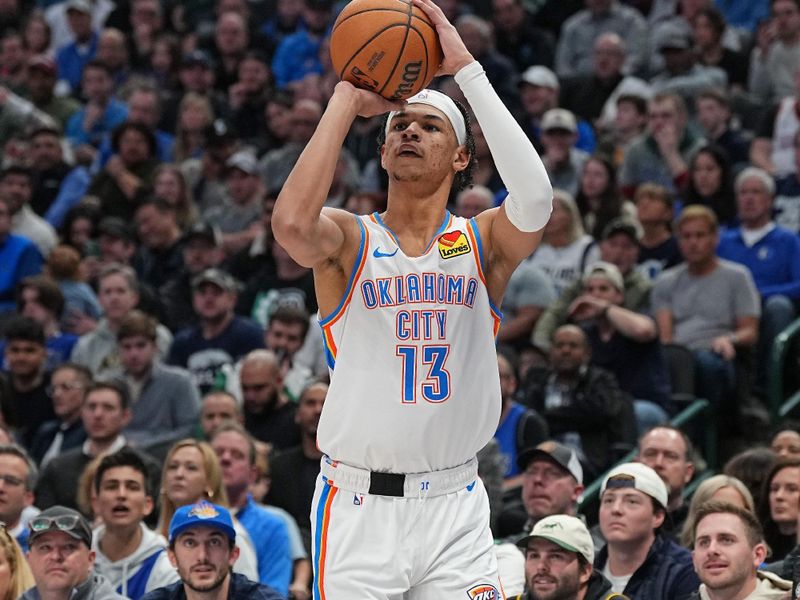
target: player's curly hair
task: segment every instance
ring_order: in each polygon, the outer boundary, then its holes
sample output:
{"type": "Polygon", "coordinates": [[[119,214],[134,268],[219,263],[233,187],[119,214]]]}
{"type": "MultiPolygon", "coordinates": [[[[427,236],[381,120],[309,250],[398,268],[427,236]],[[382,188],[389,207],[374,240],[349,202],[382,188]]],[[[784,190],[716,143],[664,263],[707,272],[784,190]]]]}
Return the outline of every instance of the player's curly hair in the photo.
{"type": "MultiPolygon", "coordinates": [[[[472,119],[470,113],[462,103],[457,100],[453,99],[459,111],[464,119],[466,135],[465,145],[469,154],[470,158],[466,168],[461,171],[456,173],[452,184],[451,193],[457,193],[473,184],[473,173],[477,165],[475,142],[471,126],[472,119]]],[[[385,143],[386,135],[386,126],[389,115],[388,113],[382,120],[377,136],[378,150],[385,143]]]]}

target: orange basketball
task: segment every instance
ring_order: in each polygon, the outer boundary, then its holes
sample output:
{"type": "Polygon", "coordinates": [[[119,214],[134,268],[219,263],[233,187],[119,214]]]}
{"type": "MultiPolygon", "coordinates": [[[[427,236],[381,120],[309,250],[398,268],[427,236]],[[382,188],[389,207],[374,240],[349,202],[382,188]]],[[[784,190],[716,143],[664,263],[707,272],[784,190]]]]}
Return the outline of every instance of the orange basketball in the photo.
{"type": "Polygon", "coordinates": [[[351,82],[358,87],[373,91],[389,99],[405,99],[415,94],[428,85],[433,78],[442,60],[442,51],[435,28],[425,13],[407,0],[352,0],[342,11],[335,22],[330,39],[330,51],[333,67],[340,79],[351,82]]]}

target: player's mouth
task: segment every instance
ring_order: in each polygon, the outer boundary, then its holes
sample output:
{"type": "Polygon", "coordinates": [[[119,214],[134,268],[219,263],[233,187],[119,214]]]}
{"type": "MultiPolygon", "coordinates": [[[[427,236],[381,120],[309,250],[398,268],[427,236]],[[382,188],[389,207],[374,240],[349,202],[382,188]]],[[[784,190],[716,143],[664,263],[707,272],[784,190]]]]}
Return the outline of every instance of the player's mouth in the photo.
{"type": "Polygon", "coordinates": [[[125,505],[117,505],[112,508],[112,514],[116,516],[124,516],[130,513],[130,508],[125,505]]]}
{"type": "Polygon", "coordinates": [[[401,144],[398,150],[398,155],[405,157],[421,157],[421,155],[415,146],[410,144],[401,144]]]}

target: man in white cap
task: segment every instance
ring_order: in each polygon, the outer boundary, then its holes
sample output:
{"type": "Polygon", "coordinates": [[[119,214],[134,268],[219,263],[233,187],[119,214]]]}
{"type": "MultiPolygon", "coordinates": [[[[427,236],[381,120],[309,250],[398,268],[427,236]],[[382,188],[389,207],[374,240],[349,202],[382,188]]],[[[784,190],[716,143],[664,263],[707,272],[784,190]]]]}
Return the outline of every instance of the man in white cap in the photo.
{"type": "Polygon", "coordinates": [[[599,519],[600,529],[608,544],[597,554],[594,565],[612,584],[613,590],[631,597],[652,600],[686,600],[698,587],[700,582],[694,571],[690,552],[658,533],[665,519],[668,496],[666,485],[654,470],[642,463],[624,463],[611,470],[604,479],[601,487],[599,519]]]}
{"type": "Polygon", "coordinates": [[[547,169],[553,187],[567,191],[574,197],[579,191],[580,179],[584,166],[589,157],[588,152],[575,147],[578,137],[578,127],[576,117],[571,111],[561,108],[554,108],[547,111],[544,115],[541,122],[541,139],[544,150],[543,161],[547,169]]]}
{"type": "MultiPolygon", "coordinates": [[[[659,340],[655,321],[652,317],[625,307],[625,286],[623,276],[616,265],[603,261],[597,261],[586,269],[583,279],[583,293],[573,301],[569,308],[570,320],[582,325],[591,349],[591,363],[612,372],[623,390],[633,397],[639,434],[667,420],[670,407],[670,386],[666,360],[659,340]]],[[[625,224],[610,223],[621,228],[625,224]]]]}
{"type": "Polygon", "coordinates": [[[613,591],[611,583],[598,571],[593,570],[594,546],[591,535],[583,521],[577,517],[566,515],[552,515],[537,522],[530,534],[517,543],[525,555],[525,576],[528,590],[513,600],[623,600],[627,597],[613,591]]]}
{"type": "MultiPolygon", "coordinates": [[[[542,130],[541,125],[543,117],[546,112],[559,106],[560,86],[559,79],[553,71],[543,65],[535,65],[526,69],[520,77],[518,84],[522,111],[521,124],[527,136],[537,148],[541,148],[542,142],[542,130]]],[[[577,139],[576,146],[588,152],[593,150],[596,142],[592,125],[582,119],[577,121],[577,139]]]]}

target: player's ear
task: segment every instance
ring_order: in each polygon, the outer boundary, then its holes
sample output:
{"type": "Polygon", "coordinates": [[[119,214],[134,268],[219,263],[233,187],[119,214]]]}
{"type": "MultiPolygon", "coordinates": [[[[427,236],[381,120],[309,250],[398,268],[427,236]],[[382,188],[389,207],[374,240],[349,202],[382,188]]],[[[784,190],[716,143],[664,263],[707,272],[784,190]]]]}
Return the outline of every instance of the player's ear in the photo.
{"type": "Polygon", "coordinates": [[[457,147],[454,157],[453,164],[454,169],[458,172],[465,170],[469,165],[471,159],[471,155],[465,143],[457,147]]]}

